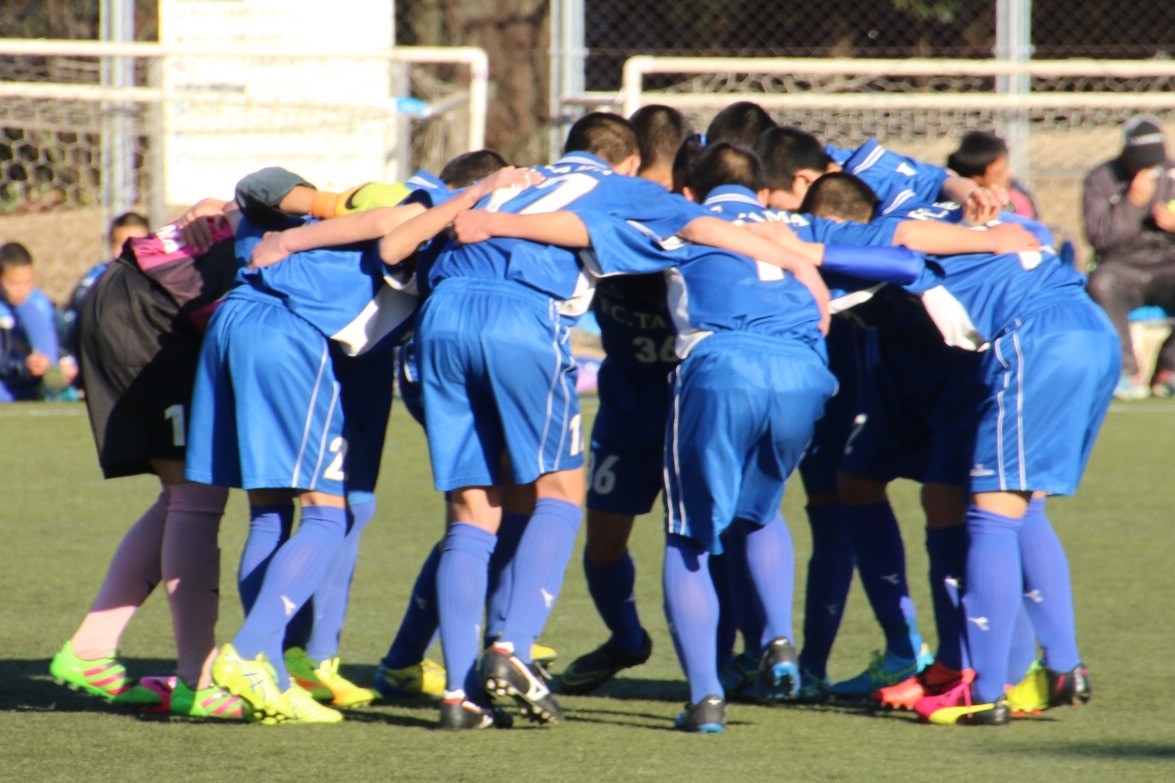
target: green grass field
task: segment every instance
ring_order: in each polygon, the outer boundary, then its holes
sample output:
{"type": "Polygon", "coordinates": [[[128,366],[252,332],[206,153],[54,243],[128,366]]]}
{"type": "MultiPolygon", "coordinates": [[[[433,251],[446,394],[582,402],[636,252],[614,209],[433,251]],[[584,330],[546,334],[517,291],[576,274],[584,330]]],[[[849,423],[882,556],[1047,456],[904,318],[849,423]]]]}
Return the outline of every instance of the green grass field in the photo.
{"type": "MultiPolygon", "coordinates": [[[[670,729],[686,693],[661,614],[659,516],[642,519],[634,541],[641,611],[654,638],[654,658],[593,697],[563,698],[569,719],[563,725],[454,735],[433,731],[437,709],[431,704],[379,705],[350,715],[342,726],[274,727],[193,723],[125,714],[54,685],[46,674],[49,660],[82,619],[119,537],[157,492],[153,479],[101,480],[83,408],[72,404],[0,407],[0,514],[4,556],[0,576],[0,781],[483,781],[508,779],[516,783],[559,781],[952,781],[997,779],[1078,782],[1175,781],[1175,633],[1171,455],[1175,450],[1175,405],[1154,401],[1113,407],[1079,497],[1050,502],[1051,515],[1071,558],[1083,655],[1092,672],[1095,696],[1087,708],[1055,710],[1004,729],[955,729],[919,725],[905,716],[836,708],[731,706],[729,730],[721,736],[688,736],[670,729]]],[[[345,673],[367,684],[396,627],[419,563],[441,532],[441,501],[431,490],[424,442],[417,426],[397,407],[393,416],[380,493],[380,511],[365,537],[343,649],[345,673]]],[[[543,641],[558,648],[565,662],[602,641],[603,632],[586,592],[577,553],[543,641]]],[[[155,596],[135,619],[123,640],[123,657],[135,674],[164,673],[174,652],[165,602],[155,596]]],[[[856,674],[881,640],[862,594],[855,588],[830,670],[834,678],[856,674]]],[[[246,529],[244,497],[235,493],[222,526],[223,590],[219,639],[230,638],[241,620],[233,576],[246,529]]],[[[906,531],[911,579],[926,635],[934,636],[925,581],[926,566],[914,485],[898,485],[893,500],[906,531]]],[[[798,482],[788,492],[784,510],[796,539],[798,584],[803,583],[808,533],[798,482]]]]}

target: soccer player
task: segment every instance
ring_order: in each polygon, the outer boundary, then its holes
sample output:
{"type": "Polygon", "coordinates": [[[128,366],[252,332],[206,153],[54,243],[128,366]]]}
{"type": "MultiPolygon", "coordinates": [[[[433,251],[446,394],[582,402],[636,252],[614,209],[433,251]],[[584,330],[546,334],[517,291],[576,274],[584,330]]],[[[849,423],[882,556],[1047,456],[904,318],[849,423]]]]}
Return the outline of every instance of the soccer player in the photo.
{"type": "Polygon", "coordinates": [[[768,113],[758,104],[748,101],[739,101],[720,110],[712,119],[705,132],[704,145],[710,145],[724,141],[748,148],[766,131],[777,126],[768,113]]]}
{"type": "MultiPolygon", "coordinates": [[[[618,672],[649,660],[653,643],[639,620],[635,591],[635,565],[627,547],[636,516],[650,511],[663,486],[661,468],[665,426],[670,402],[667,376],[679,362],[673,349],[674,336],[662,274],[604,278],[598,282],[592,304],[606,356],[599,370],[598,409],[590,439],[591,451],[586,508],[586,539],[582,563],[590,595],[611,636],[602,645],[572,661],[555,682],[560,693],[579,694],[592,692],[618,672]]],[[[670,107],[655,105],[641,107],[630,119],[641,145],[641,162],[637,176],[673,189],[673,161],[689,130],[683,115],[670,107]]]]}
{"type": "Polygon", "coordinates": [[[54,322],[55,312],[52,303],[36,285],[36,275],[31,254],[20,242],[8,242],[0,246],[0,403],[40,399],[45,391],[67,385],[77,373],[71,359],[63,364],[54,322]]]}

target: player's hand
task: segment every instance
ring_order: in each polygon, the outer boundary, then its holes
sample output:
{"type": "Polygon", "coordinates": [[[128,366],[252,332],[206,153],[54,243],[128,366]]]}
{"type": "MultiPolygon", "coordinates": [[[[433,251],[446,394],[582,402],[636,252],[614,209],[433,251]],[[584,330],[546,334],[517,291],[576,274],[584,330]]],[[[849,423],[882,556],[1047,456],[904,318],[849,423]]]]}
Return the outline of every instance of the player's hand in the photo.
{"type": "Polygon", "coordinates": [[[1157,191],[1158,183],[1163,171],[1161,167],[1149,167],[1136,173],[1132,179],[1126,193],[1127,199],[1136,206],[1143,207],[1150,203],[1157,191]]]}
{"type": "Polygon", "coordinates": [[[1151,214],[1158,228],[1167,233],[1175,233],[1175,212],[1172,208],[1175,204],[1175,199],[1164,204],[1156,204],[1153,208],[1151,214]]]}
{"type": "Polygon", "coordinates": [[[1009,202],[1010,198],[1007,189],[999,185],[990,185],[977,188],[970,193],[963,206],[964,219],[973,225],[982,225],[997,218],[999,214],[1009,202]]]}
{"type": "Polygon", "coordinates": [[[506,166],[472,185],[469,189],[470,193],[477,201],[496,190],[508,188],[523,188],[542,182],[544,177],[536,171],[529,169],[522,169],[511,166],[506,166]]]}
{"type": "Polygon", "coordinates": [[[271,266],[288,257],[291,253],[286,247],[284,241],[284,232],[274,231],[265,233],[253,250],[247,268],[252,269],[258,269],[271,266]]]}
{"type": "Polygon", "coordinates": [[[213,228],[217,221],[222,219],[228,202],[218,199],[206,198],[194,205],[180,217],[177,223],[185,243],[198,254],[206,252],[212,245],[213,228]]]}
{"type": "Polygon", "coordinates": [[[488,240],[494,236],[491,230],[491,224],[495,214],[482,209],[472,209],[458,213],[454,219],[452,226],[452,232],[455,239],[459,242],[465,244],[471,244],[488,240]]]}
{"type": "Polygon", "coordinates": [[[997,254],[1010,253],[1031,250],[1039,250],[1041,246],[1039,241],[1033,233],[1021,225],[1010,223],[1003,223],[986,229],[989,236],[995,240],[994,249],[990,252],[997,254]]]}
{"type": "Polygon", "coordinates": [[[66,356],[61,358],[58,364],[66,385],[72,384],[79,374],[79,369],[76,360],[71,356],[66,356]]]}
{"type": "Polygon", "coordinates": [[[26,359],[26,366],[30,374],[34,377],[39,378],[43,376],[50,367],[53,364],[47,355],[37,352],[32,352],[26,359]]]}
{"type": "Polygon", "coordinates": [[[820,322],[819,327],[822,333],[827,335],[831,324],[830,306],[831,294],[821,275],[814,264],[798,261],[788,269],[797,280],[808,288],[816,302],[820,312],[820,322]]]}

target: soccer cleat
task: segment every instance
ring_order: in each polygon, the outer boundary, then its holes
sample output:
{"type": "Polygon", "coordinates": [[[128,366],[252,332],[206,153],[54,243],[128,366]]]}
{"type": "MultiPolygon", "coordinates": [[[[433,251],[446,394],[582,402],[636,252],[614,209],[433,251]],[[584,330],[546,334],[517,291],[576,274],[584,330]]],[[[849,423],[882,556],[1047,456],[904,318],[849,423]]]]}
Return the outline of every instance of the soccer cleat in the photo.
{"type": "Polygon", "coordinates": [[[292,682],[289,688],[281,695],[287,707],[285,713],[272,719],[262,719],[263,723],[329,724],[343,722],[343,716],[341,712],[321,704],[315,699],[310,692],[300,686],[296,682],[292,682]]]}
{"type": "Polygon", "coordinates": [[[1161,370],[1156,373],[1152,379],[1150,389],[1151,395],[1157,398],[1168,398],[1175,394],[1175,373],[1170,370],[1161,370]]]}
{"type": "Polygon", "coordinates": [[[531,658],[532,662],[541,666],[545,669],[550,667],[558,658],[557,649],[534,642],[531,648],[531,658]]]}
{"type": "Polygon", "coordinates": [[[93,695],[111,703],[145,707],[159,706],[162,701],[160,693],[156,690],[142,686],[129,676],[125,667],[114,655],[92,660],[81,659],[74,653],[71,641],[67,641],[51,661],[49,672],[57,684],[93,695]]]}
{"type": "Polygon", "coordinates": [[[1055,706],[1084,704],[1090,700],[1091,692],[1088,670],[1080,664],[1069,672],[1061,673],[1047,669],[1040,661],[1034,661],[1021,681],[1006,689],[1006,699],[1013,715],[1036,714],[1055,706]]]}
{"type": "Polygon", "coordinates": [[[323,661],[313,670],[317,678],[329,691],[331,695],[331,700],[334,706],[345,709],[353,709],[367,706],[379,695],[372,690],[357,685],[338,673],[340,658],[337,656],[323,661]]]}
{"type": "MultiPolygon", "coordinates": [[[[225,644],[213,661],[211,672],[214,683],[229,693],[245,700],[249,705],[255,717],[263,723],[276,723],[287,719],[293,714],[293,710],[278,687],[274,670],[263,654],[259,653],[254,659],[243,659],[230,644],[225,644]]],[[[306,690],[298,689],[311,698],[306,690]]]]}
{"type": "Polygon", "coordinates": [[[381,664],[377,668],[374,680],[374,687],[383,697],[389,699],[424,696],[438,698],[443,697],[445,681],[445,669],[439,664],[429,659],[424,659],[419,663],[398,669],[391,669],[381,664]]]}
{"type": "Polygon", "coordinates": [[[828,701],[829,697],[830,683],[827,676],[818,676],[806,670],[802,670],[800,677],[801,685],[793,701],[799,704],[820,704],[828,701]]]}
{"type": "Polygon", "coordinates": [[[252,712],[247,702],[215,685],[193,691],[180,678],[176,678],[170,697],[169,711],[173,715],[197,718],[241,720],[252,720],[252,712]]]}
{"type": "Polygon", "coordinates": [[[652,649],[651,637],[645,632],[642,643],[636,651],[630,652],[622,648],[613,637],[594,650],[575,659],[559,676],[556,682],[558,693],[579,695],[591,693],[624,669],[643,664],[649,659],[652,649]]]}
{"type": "Polygon", "coordinates": [[[924,644],[918,657],[914,659],[903,658],[887,653],[884,656],[875,651],[871,661],[865,671],[854,677],[831,685],[830,692],[831,697],[841,699],[867,699],[878,689],[896,684],[921,671],[933,662],[933,658],[924,644]]]}
{"type": "Polygon", "coordinates": [[[765,647],[759,661],[756,677],[752,687],[752,697],[760,701],[793,701],[801,685],[797,653],[791,641],[785,637],[777,637],[769,642],[765,647]]]}
{"type": "Polygon", "coordinates": [[[1128,401],[1145,399],[1150,396],[1151,391],[1143,381],[1139,375],[1122,375],[1114,390],[1113,395],[1115,399],[1128,401]]]}
{"type": "Polygon", "coordinates": [[[733,701],[746,701],[753,700],[753,692],[758,670],[759,658],[744,651],[731,659],[725,664],[721,666],[718,673],[719,681],[727,698],[733,701]]]}
{"type": "Polygon", "coordinates": [[[970,683],[960,681],[957,685],[941,694],[922,697],[915,705],[915,712],[926,722],[938,725],[1007,725],[1010,720],[1010,711],[1005,697],[1001,695],[994,703],[973,703],[970,683]]]}
{"type": "Polygon", "coordinates": [[[973,670],[955,670],[941,664],[936,661],[919,673],[893,685],[879,688],[871,695],[871,699],[881,707],[902,710],[913,710],[917,702],[924,697],[939,695],[963,682],[970,683],[974,678],[973,670]]]}
{"type": "Polygon", "coordinates": [[[300,647],[293,647],[284,651],[283,659],[285,667],[291,679],[311,694],[313,698],[319,701],[329,701],[334,697],[331,689],[319,679],[315,664],[308,656],[304,648],[300,647]]]}
{"type": "Polygon", "coordinates": [[[685,710],[677,715],[674,720],[675,727],[683,731],[710,734],[720,733],[724,731],[726,720],[726,702],[721,696],[711,695],[692,705],[687,704],[685,710]]]}
{"type": "Polygon", "coordinates": [[[463,691],[458,690],[453,692],[445,692],[440,707],[440,717],[438,728],[445,730],[474,730],[488,728],[495,725],[495,719],[492,711],[466,699],[463,691]]]}
{"type": "Polygon", "coordinates": [[[496,644],[484,655],[482,661],[482,672],[487,692],[493,696],[512,699],[521,709],[523,716],[538,723],[555,723],[562,720],[563,712],[551,693],[541,674],[536,672],[536,667],[526,664],[509,649],[496,644]]]}

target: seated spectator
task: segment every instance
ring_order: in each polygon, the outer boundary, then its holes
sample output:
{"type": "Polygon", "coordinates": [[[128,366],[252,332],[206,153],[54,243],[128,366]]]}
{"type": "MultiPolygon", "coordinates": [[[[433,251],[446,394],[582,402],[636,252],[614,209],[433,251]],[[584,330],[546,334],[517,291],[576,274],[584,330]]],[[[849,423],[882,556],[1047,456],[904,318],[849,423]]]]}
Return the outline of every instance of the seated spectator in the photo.
{"type": "Polygon", "coordinates": [[[8,402],[40,399],[45,388],[62,389],[76,376],[76,366],[72,362],[60,363],[58,340],[54,325],[54,308],[52,302],[36,286],[36,278],[31,255],[25,246],[17,242],[9,242],[0,246],[0,402],[8,402]]]}
{"type": "Polygon", "coordinates": [[[957,150],[949,155],[946,162],[947,167],[959,175],[973,180],[981,186],[1001,186],[1009,192],[1009,211],[1021,216],[1036,219],[1038,214],[1034,200],[1026,188],[1014,178],[1010,166],[1010,158],[1008,146],[1002,138],[990,132],[972,131],[963,137],[957,150]]]}
{"type": "Polygon", "coordinates": [[[1152,394],[1168,398],[1175,390],[1175,338],[1168,338],[1161,347],[1153,377],[1144,378],[1136,359],[1127,315],[1138,306],[1151,305],[1175,313],[1175,187],[1175,182],[1160,120],[1152,115],[1139,115],[1124,125],[1123,149],[1119,155],[1088,172],[1083,184],[1083,211],[1086,235],[1099,260],[1088,281],[1088,293],[1107,313],[1121,341],[1123,374],[1114,395],[1120,399],[1141,399],[1152,394]]]}

